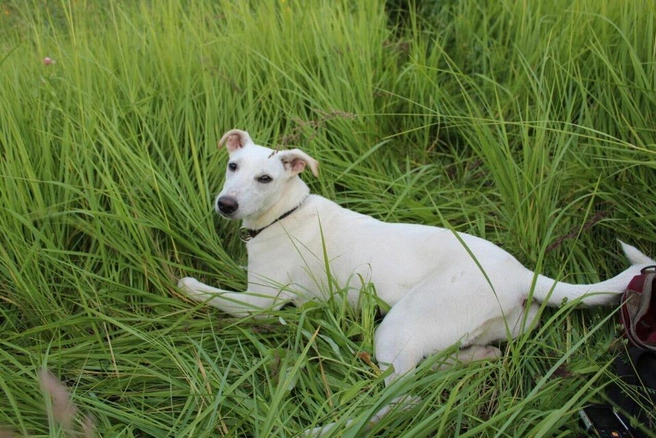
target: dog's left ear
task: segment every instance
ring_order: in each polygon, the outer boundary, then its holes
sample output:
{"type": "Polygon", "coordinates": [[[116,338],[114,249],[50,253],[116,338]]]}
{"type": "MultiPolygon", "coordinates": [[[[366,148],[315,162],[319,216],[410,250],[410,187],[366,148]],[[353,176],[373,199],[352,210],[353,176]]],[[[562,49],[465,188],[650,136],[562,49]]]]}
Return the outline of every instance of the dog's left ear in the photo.
{"type": "Polygon", "coordinates": [[[292,174],[296,175],[303,171],[308,166],[315,177],[319,177],[319,165],[318,161],[309,156],[309,155],[298,149],[291,150],[279,151],[275,156],[281,160],[286,170],[292,171],[292,174]]]}

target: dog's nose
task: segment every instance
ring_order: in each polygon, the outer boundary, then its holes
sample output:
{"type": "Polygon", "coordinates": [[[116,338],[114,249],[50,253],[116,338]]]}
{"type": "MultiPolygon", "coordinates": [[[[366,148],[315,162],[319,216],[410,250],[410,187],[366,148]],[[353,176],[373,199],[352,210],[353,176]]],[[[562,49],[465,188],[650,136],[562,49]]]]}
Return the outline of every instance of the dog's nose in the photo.
{"type": "Polygon", "coordinates": [[[232,214],[237,210],[239,206],[237,201],[235,198],[228,196],[220,196],[217,201],[217,209],[222,213],[228,215],[232,214]]]}

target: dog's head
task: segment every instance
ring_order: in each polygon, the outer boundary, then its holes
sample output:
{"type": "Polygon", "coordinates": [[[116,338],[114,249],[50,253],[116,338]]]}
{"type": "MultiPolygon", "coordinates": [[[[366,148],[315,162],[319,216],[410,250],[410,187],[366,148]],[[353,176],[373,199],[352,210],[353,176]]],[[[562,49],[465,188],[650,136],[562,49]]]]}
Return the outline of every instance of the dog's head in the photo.
{"type": "Polygon", "coordinates": [[[245,131],[234,129],[225,133],[219,142],[220,149],[224,144],[229,153],[229,161],[227,166],[225,183],[222,190],[217,197],[215,207],[217,212],[223,216],[230,219],[258,218],[264,215],[284,198],[302,195],[297,192],[305,186],[297,176],[307,167],[318,177],[318,162],[305,153],[297,149],[278,151],[254,144],[249,134],[245,131]]]}

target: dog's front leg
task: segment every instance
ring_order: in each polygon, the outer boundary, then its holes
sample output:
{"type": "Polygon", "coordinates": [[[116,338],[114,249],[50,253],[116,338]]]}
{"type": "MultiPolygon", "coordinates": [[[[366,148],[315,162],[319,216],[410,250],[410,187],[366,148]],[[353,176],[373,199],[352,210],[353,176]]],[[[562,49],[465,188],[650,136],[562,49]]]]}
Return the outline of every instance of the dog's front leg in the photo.
{"type": "Polygon", "coordinates": [[[191,277],[186,277],[179,280],[178,287],[185,295],[194,300],[206,303],[236,317],[244,317],[260,311],[264,309],[278,309],[288,302],[289,298],[279,293],[273,295],[249,292],[233,292],[220,289],[209,286],[191,277]]]}

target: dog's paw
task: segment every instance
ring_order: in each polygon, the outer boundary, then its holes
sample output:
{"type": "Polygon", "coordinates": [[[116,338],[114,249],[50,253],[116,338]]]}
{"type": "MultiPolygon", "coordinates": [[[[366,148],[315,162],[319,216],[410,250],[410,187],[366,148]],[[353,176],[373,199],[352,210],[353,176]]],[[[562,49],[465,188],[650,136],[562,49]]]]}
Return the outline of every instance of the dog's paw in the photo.
{"type": "MultiPolygon", "coordinates": [[[[305,430],[299,436],[311,438],[316,438],[326,436],[332,432],[336,427],[338,423],[330,423],[323,426],[305,430]]],[[[346,427],[352,423],[352,420],[348,420],[346,427]]]]}
{"type": "MultiPolygon", "coordinates": [[[[417,396],[402,396],[397,398],[396,398],[389,404],[385,406],[375,414],[371,418],[361,431],[362,432],[368,431],[386,415],[394,409],[401,411],[408,410],[415,407],[421,402],[421,398],[417,396]]],[[[309,437],[319,437],[326,436],[332,432],[338,427],[342,430],[349,427],[354,423],[354,419],[348,419],[344,424],[330,423],[323,426],[305,430],[300,436],[309,437]]]]}
{"type": "Polygon", "coordinates": [[[201,287],[203,284],[194,278],[190,277],[184,277],[179,280],[177,284],[178,289],[186,296],[197,301],[204,301],[207,297],[207,295],[203,293],[201,287]]]}
{"type": "Polygon", "coordinates": [[[407,395],[405,396],[397,397],[388,405],[384,407],[375,414],[371,419],[369,424],[373,424],[377,423],[392,410],[395,409],[401,411],[405,411],[413,408],[421,402],[421,398],[417,396],[411,396],[407,395]]]}
{"type": "Polygon", "coordinates": [[[195,278],[191,277],[184,277],[179,280],[177,284],[177,287],[182,290],[186,290],[191,288],[198,283],[200,283],[195,278]]]}

